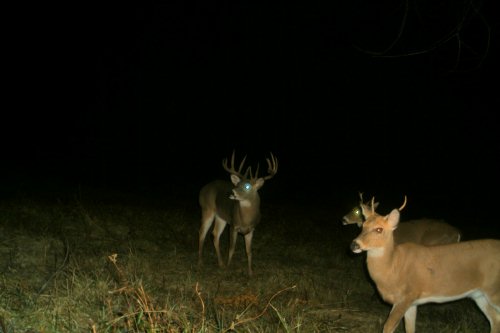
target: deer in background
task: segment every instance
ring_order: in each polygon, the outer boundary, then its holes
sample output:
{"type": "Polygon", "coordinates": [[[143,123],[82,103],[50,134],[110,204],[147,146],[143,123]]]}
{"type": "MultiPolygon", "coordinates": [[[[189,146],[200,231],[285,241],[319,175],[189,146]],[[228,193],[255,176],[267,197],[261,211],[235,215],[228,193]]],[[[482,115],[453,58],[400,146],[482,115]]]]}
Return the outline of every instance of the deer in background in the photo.
{"type": "MultiPolygon", "coordinates": [[[[459,242],[461,238],[461,233],[459,229],[443,221],[444,220],[421,218],[423,219],[410,220],[399,223],[398,228],[394,232],[394,239],[396,243],[412,242],[424,245],[435,245],[453,243],[459,242]]],[[[348,214],[344,215],[342,221],[343,225],[356,224],[361,228],[364,220],[362,212],[364,210],[370,210],[369,204],[363,202],[362,193],[359,193],[360,199],[359,205],[353,208],[348,214]]],[[[372,200],[372,209],[375,210],[378,206],[379,203],[372,200]]]]}
{"type": "Polygon", "coordinates": [[[230,167],[226,158],[222,162],[223,167],[230,175],[231,182],[222,180],[216,180],[206,184],[199,192],[199,203],[201,207],[201,226],[199,232],[198,266],[202,266],[202,253],[204,243],[207,233],[215,220],[215,225],[213,229],[213,241],[218,259],[219,267],[225,267],[220,250],[220,237],[228,223],[230,227],[230,235],[229,254],[227,263],[228,267],[234,254],[238,234],[244,235],[249,277],[253,275],[252,266],[252,241],[254,229],[261,219],[260,206],[260,197],[258,191],[263,186],[265,181],[274,177],[278,169],[278,161],[271,152],[271,158],[266,158],[268,166],[268,176],[258,177],[259,169],[258,165],[254,175],[250,166],[242,175],[242,170],[246,159],[246,155],[240,163],[238,170],[235,169],[235,154],[233,150],[230,167]]]}
{"type": "Polygon", "coordinates": [[[406,203],[406,196],[403,205],[398,209],[393,209],[386,217],[375,213],[373,199],[371,207],[363,206],[362,211],[365,218],[361,233],[352,241],[351,250],[355,253],[367,252],[367,265],[370,277],[375,283],[378,291],[384,300],[392,305],[392,309],[383,327],[383,333],[393,333],[404,316],[405,333],[414,333],[418,305],[432,302],[441,303],[466,298],[472,298],[488,320],[490,325],[490,333],[500,333],[500,240],[491,239],[475,240],[443,245],[425,246],[413,243],[396,244],[394,240],[394,232],[398,226],[401,211],[406,203]]]}

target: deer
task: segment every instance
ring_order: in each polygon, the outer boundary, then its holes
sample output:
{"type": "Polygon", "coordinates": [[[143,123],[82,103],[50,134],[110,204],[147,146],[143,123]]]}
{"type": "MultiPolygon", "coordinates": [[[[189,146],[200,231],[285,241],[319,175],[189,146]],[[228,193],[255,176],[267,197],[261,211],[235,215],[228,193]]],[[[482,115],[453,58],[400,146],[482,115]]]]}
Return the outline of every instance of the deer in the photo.
{"type": "Polygon", "coordinates": [[[237,238],[240,233],[244,236],[248,267],[248,275],[253,276],[252,263],[252,240],[254,231],[261,219],[259,191],[266,181],[274,177],[278,170],[278,159],[271,153],[270,158],[266,158],[269,173],[263,177],[259,177],[259,168],[258,164],[254,175],[250,165],[243,174],[242,169],[246,159],[245,155],[236,171],[235,166],[235,152],[233,151],[229,167],[227,158],[222,160],[222,166],[230,175],[230,181],[224,180],[215,180],[203,186],[199,193],[199,204],[201,208],[201,225],[199,232],[198,266],[202,266],[202,252],[206,236],[214,221],[213,236],[213,242],[217,256],[219,268],[225,267],[220,250],[220,237],[228,223],[230,227],[230,240],[227,266],[229,266],[234,255],[237,238]]]}
{"type": "MultiPolygon", "coordinates": [[[[447,223],[443,220],[437,219],[423,218],[419,219],[404,221],[399,224],[398,228],[394,230],[394,239],[396,243],[412,242],[424,245],[436,245],[460,242],[462,235],[459,229],[447,223]]],[[[364,220],[362,212],[363,210],[369,210],[369,203],[364,203],[361,191],[359,194],[360,199],[360,203],[351,210],[347,214],[343,216],[342,221],[343,225],[357,224],[358,227],[362,227],[364,220]]],[[[374,209],[378,208],[379,202],[372,202],[373,208],[374,209]]]]}
{"type": "Polygon", "coordinates": [[[428,303],[442,303],[471,297],[487,318],[490,326],[490,333],[500,333],[500,239],[478,239],[449,244],[429,246],[413,243],[395,244],[394,232],[398,226],[400,218],[400,211],[406,206],[406,195],[403,205],[398,209],[393,209],[388,215],[382,216],[374,211],[373,197],[371,207],[363,206],[362,211],[365,218],[361,233],[351,242],[351,250],[355,253],[367,252],[366,261],[369,274],[383,300],[393,306],[383,326],[383,333],[393,333],[404,316],[405,333],[415,333],[417,306],[428,303]]]}

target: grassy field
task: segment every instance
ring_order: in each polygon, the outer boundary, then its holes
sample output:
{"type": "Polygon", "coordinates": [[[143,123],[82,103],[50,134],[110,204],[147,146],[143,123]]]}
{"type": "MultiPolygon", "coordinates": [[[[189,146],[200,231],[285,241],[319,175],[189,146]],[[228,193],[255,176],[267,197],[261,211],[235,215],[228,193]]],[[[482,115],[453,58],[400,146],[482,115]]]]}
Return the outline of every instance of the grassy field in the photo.
{"type": "MultiPolygon", "coordinates": [[[[349,250],[350,243],[359,231],[356,226],[341,226],[340,218],[351,207],[284,205],[263,202],[262,209],[263,218],[254,235],[254,277],[247,277],[243,238],[239,238],[232,266],[226,269],[217,268],[215,250],[210,240],[205,243],[204,267],[197,268],[197,246],[200,215],[196,197],[191,200],[170,199],[151,201],[115,194],[105,196],[79,193],[68,198],[55,200],[19,196],[4,199],[0,204],[0,331],[5,332],[294,332],[379,332],[391,308],[378,297],[366,273],[364,255],[354,255],[349,250]]],[[[463,300],[445,304],[420,305],[416,332],[468,333],[489,332],[488,322],[472,301],[463,300]]],[[[223,252],[227,254],[228,231],[222,237],[223,252]]],[[[404,332],[402,323],[396,332],[404,332]]]]}

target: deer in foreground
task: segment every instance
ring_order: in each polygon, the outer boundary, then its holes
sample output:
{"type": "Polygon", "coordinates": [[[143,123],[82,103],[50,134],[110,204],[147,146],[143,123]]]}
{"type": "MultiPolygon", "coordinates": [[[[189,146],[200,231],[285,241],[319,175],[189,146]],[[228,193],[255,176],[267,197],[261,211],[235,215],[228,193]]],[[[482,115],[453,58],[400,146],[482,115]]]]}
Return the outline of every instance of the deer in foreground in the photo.
{"type": "Polygon", "coordinates": [[[199,203],[202,211],[201,226],[199,232],[198,266],[202,266],[202,253],[204,243],[207,233],[215,220],[215,225],[213,229],[213,241],[218,259],[219,267],[225,267],[220,250],[220,237],[228,223],[230,227],[230,235],[229,254],[227,263],[228,267],[234,254],[238,234],[244,235],[249,277],[253,275],[252,266],[252,241],[254,229],[261,219],[260,206],[260,197],[258,191],[264,184],[265,180],[271,179],[278,171],[278,161],[271,152],[271,158],[266,158],[268,166],[268,176],[258,177],[259,168],[258,164],[254,175],[250,166],[242,175],[242,170],[246,159],[246,155],[240,163],[238,170],[235,169],[235,155],[233,150],[230,167],[226,158],[222,162],[223,167],[230,175],[231,182],[222,180],[216,180],[206,184],[199,192],[199,203]]]}
{"type": "MultiPolygon", "coordinates": [[[[444,220],[421,218],[423,219],[410,220],[399,223],[398,228],[394,230],[394,239],[395,243],[411,242],[426,245],[434,245],[454,243],[459,242],[461,238],[461,233],[459,229],[443,221],[444,220]]],[[[360,199],[359,205],[353,208],[348,214],[344,215],[342,221],[343,225],[356,224],[361,228],[363,224],[364,218],[362,212],[364,210],[369,210],[369,204],[363,202],[362,193],[359,193],[360,199]]],[[[377,202],[372,202],[373,209],[376,209],[379,203],[377,202]]]]}
{"type": "Polygon", "coordinates": [[[384,300],[392,305],[392,309],[383,327],[383,333],[393,333],[404,316],[405,333],[414,333],[418,305],[432,302],[441,303],[466,298],[472,298],[490,322],[490,333],[500,333],[500,240],[490,239],[474,240],[444,245],[426,246],[413,243],[394,244],[394,231],[398,226],[401,211],[406,203],[406,196],[403,205],[398,209],[393,209],[387,216],[381,216],[374,211],[374,206],[364,207],[362,212],[366,219],[359,235],[351,244],[351,250],[355,253],[367,252],[367,266],[371,279],[375,282],[378,291],[384,300]]]}

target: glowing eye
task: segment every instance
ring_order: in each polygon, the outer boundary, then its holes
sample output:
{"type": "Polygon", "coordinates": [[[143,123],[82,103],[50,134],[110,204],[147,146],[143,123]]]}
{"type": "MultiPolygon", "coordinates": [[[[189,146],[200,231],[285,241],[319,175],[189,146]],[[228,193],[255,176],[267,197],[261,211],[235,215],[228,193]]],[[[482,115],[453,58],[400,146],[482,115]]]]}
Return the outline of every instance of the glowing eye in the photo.
{"type": "Polygon", "coordinates": [[[247,190],[247,192],[250,191],[252,189],[252,185],[249,183],[245,183],[243,186],[246,192],[247,190]]]}
{"type": "Polygon", "coordinates": [[[360,210],[358,209],[357,208],[354,212],[355,215],[360,215],[360,210]]]}
{"type": "Polygon", "coordinates": [[[374,230],[378,233],[382,233],[383,229],[384,228],[377,228],[374,230]]]}

